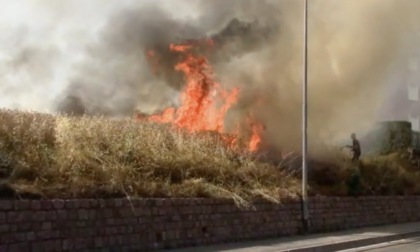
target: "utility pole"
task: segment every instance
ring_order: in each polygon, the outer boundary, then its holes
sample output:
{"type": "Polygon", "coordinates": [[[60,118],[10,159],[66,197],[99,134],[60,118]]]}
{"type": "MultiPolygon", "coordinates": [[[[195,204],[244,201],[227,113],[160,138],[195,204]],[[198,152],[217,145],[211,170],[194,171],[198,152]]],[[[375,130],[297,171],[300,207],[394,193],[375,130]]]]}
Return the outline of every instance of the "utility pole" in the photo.
{"type": "Polygon", "coordinates": [[[302,122],[302,213],[304,230],[309,231],[310,224],[309,219],[308,199],[307,178],[307,154],[308,146],[307,136],[308,106],[307,102],[308,98],[308,90],[307,86],[308,74],[308,0],[304,0],[303,21],[303,79],[303,83],[302,122]]]}

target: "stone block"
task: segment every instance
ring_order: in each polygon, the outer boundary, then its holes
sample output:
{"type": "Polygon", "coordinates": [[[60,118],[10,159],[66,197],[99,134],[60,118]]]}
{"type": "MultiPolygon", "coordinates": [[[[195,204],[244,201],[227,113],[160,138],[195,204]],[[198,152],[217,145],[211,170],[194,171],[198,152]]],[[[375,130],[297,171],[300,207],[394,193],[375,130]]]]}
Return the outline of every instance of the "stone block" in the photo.
{"type": "Polygon", "coordinates": [[[36,211],[35,213],[34,211],[33,220],[37,222],[41,222],[45,221],[46,217],[46,212],[44,211],[36,211]]]}
{"type": "Polygon", "coordinates": [[[78,212],[78,218],[81,220],[88,220],[89,218],[89,211],[85,209],[79,209],[78,212]]]}
{"type": "Polygon", "coordinates": [[[51,200],[43,200],[39,201],[41,202],[41,208],[44,210],[49,210],[53,209],[53,205],[51,200]]]}
{"type": "Polygon", "coordinates": [[[60,200],[52,200],[52,202],[53,208],[58,210],[59,208],[60,210],[64,208],[65,202],[66,201],[60,200]]]}
{"type": "Polygon", "coordinates": [[[18,200],[14,202],[14,209],[17,210],[30,210],[31,208],[31,202],[28,200],[18,200]]]}
{"type": "Polygon", "coordinates": [[[14,205],[13,206],[13,201],[9,200],[0,200],[0,211],[2,210],[4,210],[2,211],[7,210],[5,211],[13,209],[14,205]]]}

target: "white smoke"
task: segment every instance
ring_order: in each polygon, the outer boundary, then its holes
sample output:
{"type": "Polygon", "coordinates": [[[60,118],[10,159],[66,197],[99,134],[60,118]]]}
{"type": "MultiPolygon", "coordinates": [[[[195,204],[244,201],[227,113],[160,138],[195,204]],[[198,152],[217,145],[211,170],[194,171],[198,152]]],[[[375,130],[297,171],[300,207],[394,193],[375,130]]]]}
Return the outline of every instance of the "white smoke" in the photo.
{"type": "MultiPolygon", "coordinates": [[[[0,89],[0,106],[4,107],[54,112],[59,101],[67,93],[72,92],[82,97],[83,105],[90,110],[112,115],[119,114],[124,115],[134,108],[149,112],[171,104],[176,100],[177,88],[166,79],[158,79],[152,75],[144,57],[145,46],[162,45],[179,36],[186,38],[219,31],[233,18],[258,22],[262,24],[278,24],[280,33],[277,39],[259,45],[258,50],[213,62],[219,79],[227,86],[240,85],[243,96],[238,107],[244,110],[253,110],[267,126],[268,138],[281,145],[298,146],[300,142],[301,77],[302,65],[302,0],[175,0],[126,0],[122,1],[110,0],[18,0],[12,1],[0,0],[0,89]],[[255,107],[256,94],[261,94],[267,103],[261,108],[255,107]]],[[[368,127],[373,121],[387,93],[387,80],[405,64],[411,48],[416,47],[420,39],[412,34],[418,31],[420,0],[310,0],[310,104],[310,133],[315,138],[341,138],[358,129],[368,127]]],[[[226,47],[234,52],[238,45],[246,47],[246,41],[236,41],[226,47]]]]}
{"type": "MultiPolygon", "coordinates": [[[[100,43],[100,30],[106,25],[111,16],[135,2],[136,6],[146,5],[152,3],[157,4],[166,9],[174,8],[174,4],[169,1],[157,1],[147,0],[133,1],[71,0],[56,1],[52,0],[18,0],[14,1],[0,0],[0,38],[0,107],[42,111],[54,112],[58,96],[62,94],[80,63],[86,61],[86,49],[100,43]]],[[[174,15],[183,16],[187,15],[180,3],[175,5],[181,5],[181,11],[177,11],[174,15]]]]}

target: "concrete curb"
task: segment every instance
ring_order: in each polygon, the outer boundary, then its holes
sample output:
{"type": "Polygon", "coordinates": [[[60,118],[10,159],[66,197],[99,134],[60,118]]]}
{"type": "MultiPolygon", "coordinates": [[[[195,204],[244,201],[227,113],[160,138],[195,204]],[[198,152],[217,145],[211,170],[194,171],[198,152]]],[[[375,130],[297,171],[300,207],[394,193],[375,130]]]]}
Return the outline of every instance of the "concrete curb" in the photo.
{"type": "Polygon", "coordinates": [[[353,249],[366,246],[395,241],[420,236],[420,230],[416,230],[418,231],[413,231],[404,233],[389,235],[379,237],[365,238],[367,239],[350,240],[346,241],[327,244],[310,246],[306,247],[283,250],[278,251],[281,252],[335,252],[341,250],[353,249]]]}

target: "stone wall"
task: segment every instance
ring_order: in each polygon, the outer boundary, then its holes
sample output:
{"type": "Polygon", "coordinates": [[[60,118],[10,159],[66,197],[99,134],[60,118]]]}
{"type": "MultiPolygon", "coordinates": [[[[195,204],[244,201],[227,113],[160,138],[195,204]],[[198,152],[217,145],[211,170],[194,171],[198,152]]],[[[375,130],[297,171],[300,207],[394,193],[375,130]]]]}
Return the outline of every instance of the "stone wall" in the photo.
{"type": "MultiPolygon", "coordinates": [[[[207,199],[96,199],[94,200],[0,200],[0,251],[90,251],[94,250],[115,251],[141,251],[155,249],[193,246],[246,240],[295,235],[302,232],[301,206],[299,201],[280,204],[255,203],[255,209],[244,209],[236,207],[231,201],[207,199]]],[[[329,198],[311,198],[309,203],[312,231],[319,232],[386,224],[420,221],[420,197],[383,197],[329,198]]]]}

